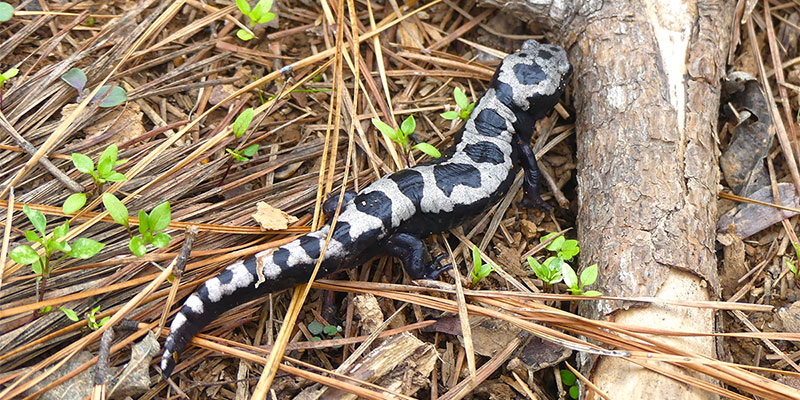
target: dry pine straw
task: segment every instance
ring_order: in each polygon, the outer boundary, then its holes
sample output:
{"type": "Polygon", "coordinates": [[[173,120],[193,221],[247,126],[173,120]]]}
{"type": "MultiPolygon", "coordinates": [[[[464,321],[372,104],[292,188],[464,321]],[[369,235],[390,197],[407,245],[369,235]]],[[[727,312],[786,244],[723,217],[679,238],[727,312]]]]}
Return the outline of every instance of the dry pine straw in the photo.
{"type": "MultiPolygon", "coordinates": [[[[30,365],[49,372],[81,349],[95,351],[101,332],[124,317],[140,321],[139,329],[112,346],[112,354],[126,350],[130,343],[163,324],[166,308],[233,260],[285,243],[319,220],[304,211],[317,210],[325,192],[338,193],[343,184],[357,188],[407,163],[395,146],[369,126],[370,117],[396,120],[413,111],[423,132],[434,132],[429,141],[441,148],[448,144],[454,129],[438,117],[456,84],[473,96],[482,91],[493,70],[468,58],[478,49],[502,56],[503,51],[475,43],[476,27],[495,32],[487,22],[493,11],[474,9],[469,3],[431,2],[402,11],[391,1],[384,5],[322,1],[322,9],[291,1],[280,5],[280,28],[268,31],[267,42],[244,43],[230,38],[242,18],[228,2],[204,4],[197,1],[150,2],[81,3],[39,12],[22,12],[0,29],[0,58],[22,70],[3,93],[3,116],[7,124],[35,148],[31,155],[9,137],[0,146],[3,209],[20,209],[23,203],[47,213],[52,225],[62,215],[58,206],[69,194],[62,184],[70,179],[86,186],[89,182],[72,168],[67,154],[78,150],[96,158],[109,138],[120,145],[120,157],[131,160],[119,168],[130,180],[104,188],[122,198],[131,210],[148,209],[165,200],[172,202],[174,243],[139,260],[127,253],[127,236],[95,202],[71,221],[71,234],[103,241],[108,246],[89,262],[65,262],[50,277],[46,300],[34,304],[35,277],[25,268],[6,260],[3,264],[0,317],[1,398],[10,398],[35,383],[21,367],[30,365]],[[99,136],[84,137],[83,130],[119,110],[100,110],[85,100],[62,116],[65,106],[75,102],[75,92],[59,82],[58,77],[76,65],[86,71],[93,89],[106,82],[128,86],[130,99],[145,114],[150,131],[119,141],[126,128],[112,128],[99,136]],[[263,149],[251,162],[238,164],[228,171],[223,148],[235,146],[229,124],[242,108],[257,105],[257,127],[246,144],[259,142],[263,149]],[[261,234],[248,217],[259,200],[305,218],[286,230],[261,234]],[[112,320],[95,333],[84,330],[85,322],[71,323],[58,312],[30,321],[30,313],[46,305],[71,307],[80,315],[98,304],[112,320]],[[167,265],[175,258],[189,226],[201,230],[183,277],[171,285],[165,280],[172,267],[160,272],[153,264],[167,265]],[[228,95],[229,102],[209,103],[213,88],[233,82],[238,89],[228,95]],[[292,177],[277,179],[278,168],[302,161],[306,162],[292,177]],[[46,158],[63,173],[58,179],[35,165],[46,158]],[[235,70],[248,66],[252,76],[232,78],[235,70]],[[256,98],[280,91],[281,95],[260,105],[256,98]],[[293,77],[288,82],[279,69],[292,64],[293,77]],[[311,94],[291,91],[305,88],[337,90],[311,94]],[[96,21],[92,28],[85,23],[90,16],[96,21]],[[321,74],[323,83],[309,82],[321,74]]],[[[568,300],[572,297],[536,294],[504,270],[501,276],[515,291],[477,291],[446,284],[425,288],[382,283],[319,282],[315,287],[355,293],[368,293],[413,306],[415,318],[423,317],[418,306],[444,311],[497,318],[577,349],[600,352],[597,342],[622,351],[615,354],[689,384],[733,398],[745,398],[724,388],[662,367],[654,359],[713,377],[741,392],[778,400],[796,393],[751,371],[784,375],[793,373],[729,364],[660,344],[659,335],[692,335],[688,332],[646,329],[587,320],[541,303],[568,300]],[[562,332],[593,339],[593,345],[562,332]]],[[[246,331],[236,328],[269,314],[267,337],[292,315],[276,315],[286,308],[285,296],[272,296],[266,309],[261,302],[245,305],[213,322],[185,353],[178,370],[190,371],[196,380],[213,381],[212,375],[197,369],[204,358],[207,371],[219,371],[220,359],[207,360],[208,349],[264,365],[264,349],[234,344],[224,338],[246,331]]],[[[461,242],[451,255],[460,262],[473,241],[478,242],[487,262],[491,241],[510,237],[503,218],[507,211],[516,212],[512,195],[478,221],[469,233],[454,232],[461,242]]],[[[369,398],[383,398],[385,390],[299,361],[273,364],[274,369],[369,398]]],[[[485,363],[463,352],[470,373],[441,398],[460,398],[502,366],[519,343],[514,343],[485,363]]],[[[547,120],[536,146],[540,157],[572,134],[571,125],[556,124],[556,115],[547,120]]],[[[383,281],[386,272],[399,270],[393,261],[382,260],[361,270],[361,281],[383,281]]],[[[768,306],[711,302],[680,305],[763,312],[768,306]]],[[[3,253],[30,225],[16,212],[12,229],[5,232],[3,253]]],[[[355,337],[322,344],[292,342],[289,350],[359,343],[369,338],[355,337]]],[[[758,332],[739,335],[761,340],[796,338],[787,334],[758,332]]],[[[503,380],[521,393],[532,392],[523,379],[503,380]]],[[[431,322],[423,319],[383,334],[417,329],[431,322]]],[[[775,28],[754,16],[759,27],[765,27],[772,50],[775,28]]],[[[315,313],[320,303],[315,291],[303,309],[315,313]]],[[[792,115],[784,86],[778,88],[785,114],[792,115]]],[[[161,396],[168,383],[160,381],[145,397],[161,396]]],[[[561,203],[560,182],[549,177],[551,190],[561,203]]],[[[786,129],[779,126],[778,136],[785,152],[786,129]]],[[[789,151],[789,169],[796,180],[796,167],[789,151]]],[[[347,319],[345,332],[355,332],[351,319],[347,319]]],[[[254,395],[265,395],[264,379],[254,395]]],[[[291,329],[276,341],[287,342],[291,329]]],[[[295,318],[302,307],[290,307],[295,318]]],[[[185,389],[192,383],[177,378],[185,389]]],[[[464,341],[472,343],[468,329],[464,341]]]]}

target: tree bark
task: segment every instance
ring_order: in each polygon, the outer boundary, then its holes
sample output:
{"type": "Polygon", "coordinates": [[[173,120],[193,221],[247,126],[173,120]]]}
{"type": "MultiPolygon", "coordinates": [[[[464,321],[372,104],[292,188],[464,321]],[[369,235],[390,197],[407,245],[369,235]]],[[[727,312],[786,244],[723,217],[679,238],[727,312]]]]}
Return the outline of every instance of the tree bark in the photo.
{"type": "MultiPolygon", "coordinates": [[[[552,34],[551,41],[565,46],[576,71],[572,83],[576,122],[578,163],[578,237],[582,248],[581,265],[600,264],[599,291],[612,296],[650,296],[688,300],[716,300],[719,289],[714,250],[718,173],[715,137],[719,102],[720,80],[723,76],[735,3],[731,1],[560,1],[544,4],[531,0],[489,1],[510,11],[517,10],[516,15],[547,27],[552,34]]],[[[704,399],[717,397],[617,358],[583,359],[583,368],[593,382],[614,398],[704,399]]],[[[623,323],[667,329],[712,332],[714,327],[713,311],[693,308],[656,306],[632,309],[628,304],[607,302],[583,302],[581,312],[592,318],[603,318],[623,323]]],[[[659,338],[663,341],[716,359],[713,338],[659,338]]]]}

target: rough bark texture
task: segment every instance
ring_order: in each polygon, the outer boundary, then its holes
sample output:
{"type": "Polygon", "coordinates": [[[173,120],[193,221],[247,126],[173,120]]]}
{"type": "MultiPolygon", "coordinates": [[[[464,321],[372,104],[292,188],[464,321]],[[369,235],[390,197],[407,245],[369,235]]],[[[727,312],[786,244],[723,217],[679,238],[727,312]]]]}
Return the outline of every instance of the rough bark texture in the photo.
{"type": "MultiPolygon", "coordinates": [[[[734,1],[706,2],[670,0],[589,2],[514,0],[504,3],[507,10],[526,10],[515,15],[546,25],[553,34],[551,40],[566,47],[576,70],[572,84],[576,117],[579,199],[578,234],[582,249],[581,264],[600,264],[600,290],[614,296],[652,296],[690,300],[716,299],[718,284],[714,247],[718,170],[714,133],[717,127],[720,80],[724,72],[734,1]]],[[[605,359],[583,365],[595,383],[615,398],[713,398],[708,394],[646,371],[623,360],[605,359]]],[[[632,310],[622,303],[586,302],[582,312],[593,318],[608,318],[624,323],[679,330],[713,332],[713,314],[706,310],[656,306],[632,310]]],[[[712,339],[664,340],[709,356],[715,355],[712,339]]]]}

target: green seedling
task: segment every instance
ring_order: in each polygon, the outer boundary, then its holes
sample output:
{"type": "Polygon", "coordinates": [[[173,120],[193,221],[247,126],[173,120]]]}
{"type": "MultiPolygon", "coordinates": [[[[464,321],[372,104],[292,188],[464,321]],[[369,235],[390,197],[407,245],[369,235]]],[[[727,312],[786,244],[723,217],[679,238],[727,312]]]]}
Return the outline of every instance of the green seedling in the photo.
{"type": "Polygon", "coordinates": [[[97,306],[91,310],[88,314],[87,322],[88,326],[91,330],[96,330],[103,326],[110,318],[112,316],[107,316],[98,321],[95,315],[100,310],[101,306],[97,306]]]}
{"type": "MultiPolygon", "coordinates": [[[[114,107],[126,101],[127,97],[126,91],[122,88],[118,86],[107,85],[103,85],[92,99],[93,103],[99,101],[99,107],[107,108],[114,107]]],[[[69,85],[77,90],[79,94],[76,100],[79,102],[90,92],[86,89],[87,77],[81,69],[77,68],[72,68],[60,78],[69,85]]]]}
{"type": "Polygon", "coordinates": [[[19,71],[19,69],[15,68],[11,68],[0,74],[0,88],[4,87],[5,82],[18,75],[19,71]]]}
{"type": "Polygon", "coordinates": [[[579,388],[577,384],[577,379],[576,375],[567,369],[560,369],[560,374],[561,380],[563,385],[568,388],[569,396],[573,399],[577,400],[579,397],[579,388]]]}
{"type": "Polygon", "coordinates": [[[477,285],[479,281],[488,276],[491,272],[495,270],[490,264],[484,264],[477,246],[473,246],[472,250],[473,262],[473,268],[471,272],[472,280],[472,285],[477,285]]]}
{"type": "MultiPolygon", "coordinates": [[[[237,7],[242,14],[248,17],[250,21],[250,26],[254,27],[258,24],[269,22],[275,18],[275,14],[269,11],[271,10],[273,4],[273,0],[259,0],[255,7],[251,7],[247,0],[236,0],[237,7]]],[[[239,29],[236,34],[241,40],[248,41],[254,38],[252,32],[244,29],[239,29]]]]}
{"type": "Polygon", "coordinates": [[[25,204],[23,211],[36,230],[25,231],[25,236],[28,241],[41,244],[45,251],[41,255],[29,245],[16,246],[8,255],[16,262],[25,265],[31,265],[32,271],[40,276],[36,278],[42,281],[42,289],[37,297],[41,300],[46,284],[46,280],[55,266],[67,257],[79,259],[88,259],[95,255],[103,248],[105,244],[86,238],[77,238],[71,245],[64,238],[69,234],[69,221],[53,229],[52,235],[48,237],[45,232],[47,223],[45,215],[37,210],[31,209],[25,204]],[[53,254],[58,251],[64,254],[58,260],[53,260],[53,254]]]}
{"type": "Polygon", "coordinates": [[[570,261],[579,254],[580,250],[577,240],[567,239],[563,236],[556,233],[550,233],[540,238],[541,244],[552,239],[545,249],[556,254],[547,258],[542,264],[532,257],[527,258],[528,264],[538,278],[548,285],[553,285],[563,280],[573,294],[589,296],[598,296],[602,294],[595,290],[583,292],[583,287],[593,284],[596,280],[598,273],[597,263],[583,271],[579,280],[574,270],[566,261],[570,261]]]}
{"type": "MultiPolygon", "coordinates": [[[[234,122],[232,129],[234,135],[237,139],[243,136],[249,128],[254,116],[254,110],[251,108],[247,108],[238,116],[234,122]]],[[[258,144],[253,144],[242,149],[233,149],[227,148],[225,149],[232,157],[236,161],[242,162],[243,161],[248,161],[256,154],[260,147],[258,144]]]]}
{"type": "Polygon", "coordinates": [[[469,102],[469,101],[466,95],[460,88],[456,87],[454,90],[453,96],[457,106],[457,110],[453,110],[445,112],[439,115],[448,120],[453,120],[458,119],[467,120],[475,106],[475,102],[469,102]]]}
{"type": "MultiPolygon", "coordinates": [[[[324,325],[317,321],[313,321],[308,324],[307,328],[313,336],[311,340],[314,341],[322,341],[322,333],[332,339],[340,339],[341,337],[340,333],[343,329],[339,326],[329,325],[324,325]]],[[[339,348],[342,346],[336,346],[333,348],[339,348]]]]}
{"type": "Polygon", "coordinates": [[[562,265],[562,273],[564,282],[567,286],[569,291],[573,294],[593,297],[602,295],[602,293],[594,290],[584,291],[584,287],[595,283],[598,275],[598,267],[596,263],[586,268],[581,274],[579,279],[573,268],[565,262],[562,265]]]}
{"type": "Polygon", "coordinates": [[[527,260],[530,267],[534,272],[538,278],[548,285],[554,285],[562,280],[562,270],[561,265],[564,261],[562,259],[555,257],[549,257],[542,263],[540,263],[532,257],[528,256],[527,260]]]}
{"type": "MultiPolygon", "coordinates": [[[[796,279],[796,283],[797,283],[800,276],[798,273],[798,270],[794,263],[793,263],[788,259],[784,258],[784,260],[786,264],[789,269],[794,275],[796,279]]],[[[793,247],[795,248],[796,254],[797,259],[800,260],[800,245],[796,244],[797,243],[792,242],[793,247]]]]}
{"type": "MultiPolygon", "coordinates": [[[[126,163],[127,159],[118,160],[118,147],[114,144],[110,144],[103,152],[100,156],[96,168],[90,157],[80,153],[72,153],[71,157],[73,164],[78,171],[92,176],[94,183],[94,189],[91,195],[93,197],[102,193],[105,182],[114,182],[123,181],[127,179],[124,174],[114,170],[114,168],[126,163]]],[[[62,207],[62,211],[66,214],[70,214],[76,212],[85,205],[87,198],[86,193],[74,193],[67,198],[62,207]]]]}
{"type": "Polygon", "coordinates": [[[147,252],[146,245],[151,244],[157,248],[163,248],[167,246],[171,239],[170,235],[162,231],[168,227],[171,220],[170,202],[166,201],[155,207],[149,214],[143,210],[139,210],[138,217],[139,221],[138,230],[140,235],[133,235],[130,230],[129,221],[129,212],[123,203],[113,193],[104,193],[102,199],[104,205],[114,221],[126,227],[131,237],[129,244],[129,248],[133,254],[139,257],[143,257],[147,252]]]}
{"type": "MultiPolygon", "coordinates": [[[[110,318],[110,316],[106,316],[99,321],[96,319],[96,315],[102,306],[98,306],[89,311],[87,318],[87,323],[88,327],[92,330],[96,330],[103,326],[110,318]]],[[[71,309],[63,307],[58,307],[68,318],[74,322],[78,322],[80,319],[75,311],[71,309]]]]}
{"type": "Polygon", "coordinates": [[[0,22],[4,22],[9,20],[13,17],[14,13],[14,7],[8,3],[6,2],[0,2],[0,22]]]}
{"type": "MultiPolygon", "coordinates": [[[[408,137],[413,134],[416,128],[416,123],[412,115],[409,115],[402,123],[399,128],[395,129],[380,120],[376,118],[371,119],[373,124],[380,132],[388,137],[393,141],[401,145],[403,151],[406,155],[409,151],[408,142],[408,137]]],[[[441,154],[435,147],[427,143],[418,143],[410,148],[419,150],[428,155],[434,158],[440,158],[441,154]]]]}

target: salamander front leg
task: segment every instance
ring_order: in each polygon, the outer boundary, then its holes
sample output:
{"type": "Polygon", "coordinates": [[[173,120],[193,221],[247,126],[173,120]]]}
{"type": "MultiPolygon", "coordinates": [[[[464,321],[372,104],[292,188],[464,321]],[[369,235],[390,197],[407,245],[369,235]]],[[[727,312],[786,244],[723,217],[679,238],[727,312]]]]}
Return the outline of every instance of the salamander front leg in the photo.
{"type": "Polygon", "coordinates": [[[552,212],[553,208],[541,198],[540,191],[540,184],[541,176],[535,156],[529,144],[522,141],[519,136],[514,136],[513,144],[519,152],[521,164],[524,171],[524,182],[523,187],[524,191],[523,206],[530,208],[535,207],[547,213],[552,212]]]}
{"type": "Polygon", "coordinates": [[[390,236],[382,242],[382,250],[387,254],[399,258],[402,262],[405,270],[412,279],[436,279],[440,274],[448,269],[452,268],[451,264],[440,267],[439,263],[445,254],[438,255],[431,263],[428,251],[420,238],[406,233],[398,233],[390,236]]]}
{"type": "MultiPolygon", "coordinates": [[[[332,218],[336,210],[339,198],[339,191],[334,191],[329,194],[327,198],[324,202],[322,206],[322,210],[324,215],[328,219],[332,218]]],[[[345,190],[344,197],[342,203],[343,207],[358,195],[354,190],[345,190]]]]}

